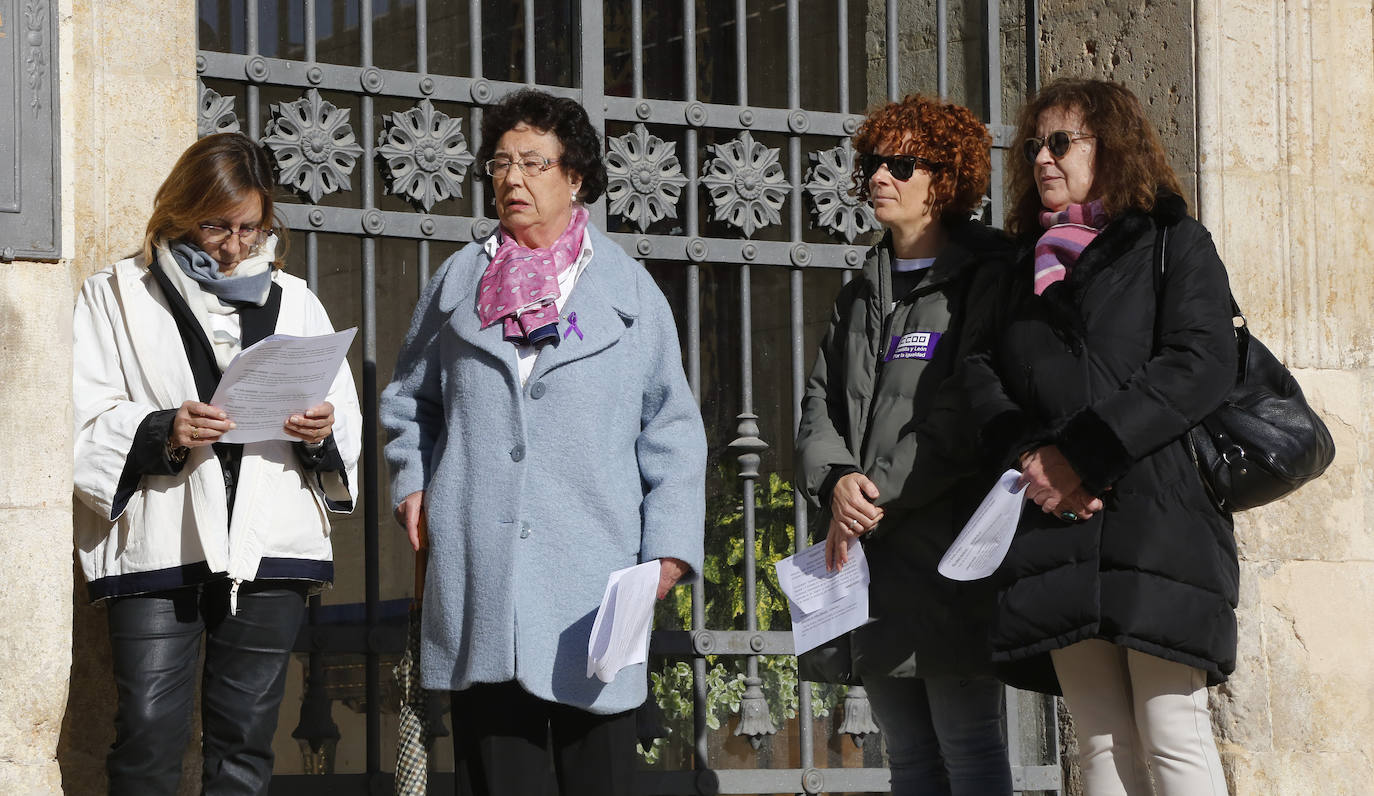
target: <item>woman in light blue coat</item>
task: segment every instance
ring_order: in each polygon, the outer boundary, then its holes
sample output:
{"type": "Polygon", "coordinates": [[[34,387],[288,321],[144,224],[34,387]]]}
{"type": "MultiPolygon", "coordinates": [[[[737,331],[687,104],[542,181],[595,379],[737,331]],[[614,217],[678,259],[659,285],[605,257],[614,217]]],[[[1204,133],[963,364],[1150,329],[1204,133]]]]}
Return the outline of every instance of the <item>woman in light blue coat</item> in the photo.
{"type": "Polygon", "coordinates": [[[606,185],[600,138],[579,104],[525,89],[486,111],[479,157],[490,177],[501,229],[448,258],[423,292],[381,408],[397,516],[417,550],[426,529],[429,548],[421,654],[423,687],[453,692],[455,758],[459,794],[541,794],[554,777],[562,794],[627,794],[633,771],[634,710],[647,696],[643,664],[622,670],[610,684],[586,676],[591,625],[611,571],[657,559],[660,563],[659,598],[702,561],[705,441],[699,410],[683,373],[676,329],[668,303],[647,272],[589,223],[583,202],[595,201],[606,185]]]}

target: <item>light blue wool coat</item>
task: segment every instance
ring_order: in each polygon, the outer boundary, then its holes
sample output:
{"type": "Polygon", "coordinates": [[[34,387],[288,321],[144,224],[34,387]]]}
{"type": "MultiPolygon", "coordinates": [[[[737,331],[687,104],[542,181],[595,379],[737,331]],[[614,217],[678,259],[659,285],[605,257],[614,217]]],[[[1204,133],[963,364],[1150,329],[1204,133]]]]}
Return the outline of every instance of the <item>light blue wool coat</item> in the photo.
{"type": "Polygon", "coordinates": [[[651,559],[674,556],[699,571],[703,555],[705,439],[700,412],[683,373],[676,329],[668,303],[648,273],[609,239],[589,226],[594,253],[563,307],[564,320],[574,313],[581,337],[562,319],[559,342],[541,350],[526,385],[520,385],[515,346],[504,340],[501,323],[481,330],[475,307],[479,281],[490,259],[479,241],[462,249],[441,265],[420,298],[391,383],[382,394],[380,417],[390,439],[385,451],[391,470],[393,504],[425,488],[430,547],[421,648],[421,675],[424,688],[461,690],[473,683],[516,680],[534,696],[604,714],[633,709],[647,696],[644,665],[625,668],[610,685],[586,676],[588,638],[610,572],[651,559]]]}

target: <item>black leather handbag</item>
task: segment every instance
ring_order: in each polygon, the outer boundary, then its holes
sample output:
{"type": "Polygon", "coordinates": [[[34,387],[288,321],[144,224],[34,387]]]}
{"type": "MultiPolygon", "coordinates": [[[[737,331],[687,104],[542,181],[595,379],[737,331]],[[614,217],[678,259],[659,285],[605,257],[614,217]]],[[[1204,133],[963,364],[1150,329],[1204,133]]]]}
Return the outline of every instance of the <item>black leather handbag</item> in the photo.
{"type": "MultiPolygon", "coordinates": [[[[1261,343],[1251,335],[1244,316],[1232,296],[1231,305],[1236,324],[1235,334],[1238,356],[1236,381],[1222,405],[1186,433],[1185,444],[1197,467],[1211,500],[1223,512],[1243,511],[1280,499],[1323,473],[1334,459],[1335,445],[1325,424],[1307,403],[1300,388],[1288,369],[1261,343]]],[[[1162,306],[1167,228],[1160,227],[1155,241],[1156,349],[1158,332],[1158,306],[1162,306]]]]}

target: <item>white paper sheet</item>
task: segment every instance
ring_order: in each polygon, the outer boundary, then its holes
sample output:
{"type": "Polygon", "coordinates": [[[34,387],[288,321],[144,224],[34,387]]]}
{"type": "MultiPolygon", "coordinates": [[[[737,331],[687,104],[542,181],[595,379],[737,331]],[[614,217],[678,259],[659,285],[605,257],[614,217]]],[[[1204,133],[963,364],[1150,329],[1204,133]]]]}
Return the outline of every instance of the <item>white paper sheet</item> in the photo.
{"type": "Polygon", "coordinates": [[[855,538],[848,547],[849,560],[841,570],[829,573],[825,567],[825,542],[820,542],[775,563],[780,585],[789,602],[795,653],[800,654],[868,622],[868,600],[869,568],[861,543],[855,538]]]}
{"type": "Polygon", "coordinates": [[[661,563],[657,559],[613,572],[609,575],[606,589],[589,636],[587,678],[595,676],[605,683],[610,683],[622,668],[646,661],[655,600],[660,577],[661,563]]]}
{"type": "Polygon", "coordinates": [[[1024,504],[1026,486],[1019,483],[1021,473],[1010,468],[998,480],[942,558],[938,568],[939,573],[950,579],[962,581],[976,580],[991,575],[1004,559],[1014,536],[1024,504]]]}
{"type": "Polygon", "coordinates": [[[277,334],[269,336],[239,353],[225,371],[210,403],[224,411],[237,427],[222,436],[221,441],[232,443],[249,443],[275,439],[293,441],[283,428],[287,419],[323,402],[356,333],[355,327],[332,334],[306,337],[277,334]]]}

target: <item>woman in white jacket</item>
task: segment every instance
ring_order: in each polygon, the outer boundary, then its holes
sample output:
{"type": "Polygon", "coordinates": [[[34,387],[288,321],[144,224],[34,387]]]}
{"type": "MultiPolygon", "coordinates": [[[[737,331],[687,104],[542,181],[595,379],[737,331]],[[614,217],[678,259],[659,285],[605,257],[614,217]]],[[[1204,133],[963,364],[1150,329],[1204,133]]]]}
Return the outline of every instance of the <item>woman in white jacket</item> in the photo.
{"type": "Polygon", "coordinates": [[[113,265],[85,280],[74,316],[75,487],[78,497],[99,516],[82,516],[75,537],[91,600],[106,600],[118,701],[116,739],[106,760],[111,794],[173,794],[179,786],[183,740],[189,731],[202,635],[207,639],[201,683],[205,793],[266,793],[273,762],[271,743],[284,687],[287,659],[302,618],[306,594],[333,580],[328,513],[352,511],[361,423],[350,370],[342,365],[324,402],[284,420],[284,432],[293,439],[239,444],[220,442],[235,420],[208,403],[227,364],[238,352],[270,334],[317,335],[334,331],[323,308],[301,280],[281,272],[273,229],[272,170],[264,151],[240,134],[219,134],[200,140],[183,153],[157,194],[141,254],[113,265]]]}

